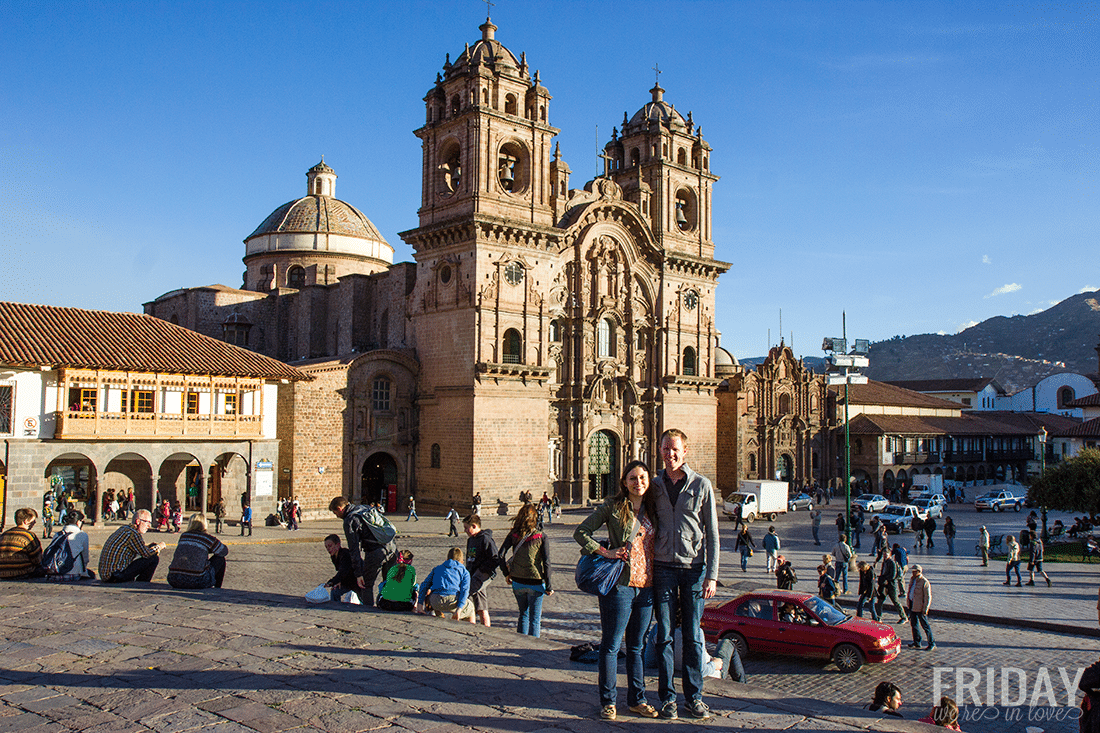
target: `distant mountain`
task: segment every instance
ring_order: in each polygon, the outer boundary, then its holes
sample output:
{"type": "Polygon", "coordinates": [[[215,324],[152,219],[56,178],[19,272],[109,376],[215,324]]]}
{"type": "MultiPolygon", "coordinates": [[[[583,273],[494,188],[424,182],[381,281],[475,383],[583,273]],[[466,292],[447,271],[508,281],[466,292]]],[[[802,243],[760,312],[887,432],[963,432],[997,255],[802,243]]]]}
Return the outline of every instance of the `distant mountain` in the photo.
{"type": "Polygon", "coordinates": [[[1096,347],[1100,341],[1100,290],[1075,295],[1042,312],[1027,316],[993,317],[954,335],[926,334],[892,339],[872,344],[868,377],[879,381],[896,380],[993,377],[1010,393],[1020,390],[1049,375],[1065,371],[1088,374],[1098,372],[1096,347]]]}

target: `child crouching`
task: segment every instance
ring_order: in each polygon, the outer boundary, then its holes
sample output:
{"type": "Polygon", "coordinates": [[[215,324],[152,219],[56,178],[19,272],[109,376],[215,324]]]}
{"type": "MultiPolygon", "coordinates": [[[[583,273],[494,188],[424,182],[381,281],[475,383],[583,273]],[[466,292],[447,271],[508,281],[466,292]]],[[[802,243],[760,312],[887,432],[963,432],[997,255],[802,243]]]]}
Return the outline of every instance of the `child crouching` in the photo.
{"type": "Polygon", "coordinates": [[[388,572],[384,581],[379,588],[379,599],[377,603],[378,608],[389,611],[410,611],[414,610],[417,598],[416,575],[415,569],[412,565],[414,554],[407,550],[402,550],[397,553],[397,562],[388,572]]]}
{"type": "Polygon", "coordinates": [[[463,564],[465,554],[461,548],[454,547],[449,551],[447,560],[432,570],[419,587],[419,602],[416,608],[417,613],[423,613],[425,607],[439,617],[449,613],[454,620],[468,620],[473,617],[474,607],[469,598],[470,574],[463,564]]]}

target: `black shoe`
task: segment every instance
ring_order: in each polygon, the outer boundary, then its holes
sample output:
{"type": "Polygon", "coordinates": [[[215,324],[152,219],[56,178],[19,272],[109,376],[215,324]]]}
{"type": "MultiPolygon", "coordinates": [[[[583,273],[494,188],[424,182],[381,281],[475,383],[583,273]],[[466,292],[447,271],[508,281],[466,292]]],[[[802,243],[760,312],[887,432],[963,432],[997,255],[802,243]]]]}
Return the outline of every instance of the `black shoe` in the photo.
{"type": "Polygon", "coordinates": [[[710,719],[712,716],[710,709],[701,699],[688,703],[687,708],[691,717],[698,719],[710,719]]]}
{"type": "Polygon", "coordinates": [[[1010,581],[1005,581],[1003,584],[1003,585],[1008,586],[1012,585],[1010,581]]]}
{"type": "Polygon", "coordinates": [[[1026,585],[1030,586],[1034,586],[1035,584],[1033,580],[1029,580],[1027,584],[1026,585]]]}
{"type": "Polygon", "coordinates": [[[933,643],[924,648],[929,651],[936,649],[936,645],[933,643]]]}
{"type": "Polygon", "coordinates": [[[1018,581],[1015,585],[1015,587],[1022,587],[1022,586],[1021,582],[1018,581]]]}
{"type": "Polygon", "coordinates": [[[1048,578],[1046,578],[1046,580],[1048,587],[1051,587],[1052,585],[1051,580],[1048,578]]]}
{"type": "Polygon", "coordinates": [[[659,712],[660,719],[671,720],[678,719],[678,715],[677,706],[675,700],[662,705],[662,706],[659,712]]]}
{"type": "Polygon", "coordinates": [[[921,643],[916,641],[907,645],[908,648],[919,649],[921,648],[921,643]]]}

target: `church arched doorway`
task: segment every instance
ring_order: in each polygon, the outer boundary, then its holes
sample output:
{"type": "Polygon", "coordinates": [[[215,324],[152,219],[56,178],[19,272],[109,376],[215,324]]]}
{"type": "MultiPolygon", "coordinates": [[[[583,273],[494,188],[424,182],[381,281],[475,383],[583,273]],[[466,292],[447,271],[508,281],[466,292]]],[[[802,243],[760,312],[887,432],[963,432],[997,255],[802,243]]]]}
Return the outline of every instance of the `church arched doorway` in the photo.
{"type": "Polygon", "coordinates": [[[398,474],[397,465],[393,457],[386,453],[381,452],[370,455],[363,464],[361,478],[361,501],[366,504],[379,503],[388,511],[393,511],[396,507],[396,497],[398,474]]]}
{"type": "Polygon", "coordinates": [[[793,462],[792,457],[788,454],[783,454],[778,457],[776,472],[776,480],[788,482],[792,480],[793,474],[793,462]]]}
{"type": "Polygon", "coordinates": [[[616,435],[609,431],[604,430],[593,433],[589,440],[588,457],[589,500],[600,500],[615,493],[618,474],[618,440],[616,435]]]}

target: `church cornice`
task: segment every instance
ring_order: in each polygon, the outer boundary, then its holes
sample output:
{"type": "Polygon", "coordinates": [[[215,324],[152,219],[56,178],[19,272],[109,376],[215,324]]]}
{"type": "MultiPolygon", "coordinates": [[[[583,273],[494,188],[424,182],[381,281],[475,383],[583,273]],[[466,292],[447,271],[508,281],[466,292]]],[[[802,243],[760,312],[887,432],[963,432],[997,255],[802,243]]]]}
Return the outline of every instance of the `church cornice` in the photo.
{"type": "Polygon", "coordinates": [[[707,258],[699,257],[679,252],[665,251],[664,265],[667,272],[674,274],[697,277],[716,282],[719,276],[729,270],[732,264],[707,258]]]}
{"type": "Polygon", "coordinates": [[[482,214],[457,217],[434,224],[399,233],[400,238],[419,252],[442,249],[457,245],[489,242],[509,247],[543,251],[557,252],[560,247],[561,230],[482,214]]]}
{"type": "Polygon", "coordinates": [[[479,381],[487,379],[498,381],[514,381],[544,383],[548,381],[552,370],[548,367],[520,364],[507,364],[487,362],[479,362],[476,366],[476,374],[479,381]]]}

